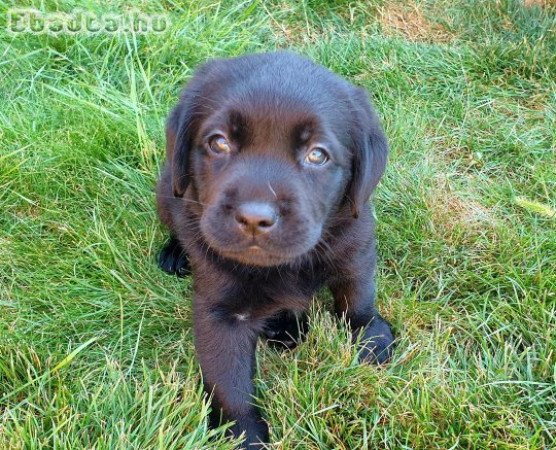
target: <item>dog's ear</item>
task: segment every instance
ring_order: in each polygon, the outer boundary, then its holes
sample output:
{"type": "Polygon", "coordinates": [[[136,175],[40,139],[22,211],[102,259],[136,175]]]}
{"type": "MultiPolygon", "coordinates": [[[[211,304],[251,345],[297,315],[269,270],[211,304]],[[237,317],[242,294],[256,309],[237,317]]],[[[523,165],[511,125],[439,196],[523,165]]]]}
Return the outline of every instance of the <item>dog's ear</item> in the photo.
{"type": "Polygon", "coordinates": [[[174,196],[179,197],[183,196],[192,178],[192,170],[191,153],[197,131],[201,123],[214,106],[207,98],[222,88],[226,77],[224,67],[226,60],[222,59],[213,59],[206,62],[196,70],[194,75],[180,95],[180,101],[169,116],[166,129],[167,147],[167,159],[172,162],[172,184],[174,196]]]}
{"type": "Polygon", "coordinates": [[[351,179],[347,191],[347,197],[350,204],[353,217],[357,218],[362,207],[368,200],[382,176],[385,169],[388,153],[388,145],[387,140],[378,118],[371,105],[366,92],[361,88],[355,88],[352,97],[352,117],[351,140],[352,166],[351,179]]]}
{"type": "Polygon", "coordinates": [[[194,95],[186,88],[182,93],[180,102],[171,113],[168,120],[166,128],[166,135],[167,157],[172,165],[172,183],[173,193],[175,197],[182,197],[188,187],[191,177],[191,169],[190,154],[195,126],[193,122],[194,114],[194,95]]]}

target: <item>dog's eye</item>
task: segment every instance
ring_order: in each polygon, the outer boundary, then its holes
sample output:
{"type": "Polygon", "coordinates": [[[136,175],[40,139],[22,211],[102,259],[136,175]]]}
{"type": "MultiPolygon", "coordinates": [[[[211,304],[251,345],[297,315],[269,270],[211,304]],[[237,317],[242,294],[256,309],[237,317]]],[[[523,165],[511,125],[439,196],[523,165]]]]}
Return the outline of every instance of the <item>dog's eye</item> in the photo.
{"type": "Polygon", "coordinates": [[[215,153],[220,154],[225,154],[230,153],[231,147],[229,143],[225,137],[221,135],[214,135],[209,141],[209,146],[211,150],[215,153]]]}
{"type": "Polygon", "coordinates": [[[309,152],[305,158],[305,163],[312,165],[324,165],[329,159],[328,155],[325,150],[318,147],[315,147],[309,152]]]}

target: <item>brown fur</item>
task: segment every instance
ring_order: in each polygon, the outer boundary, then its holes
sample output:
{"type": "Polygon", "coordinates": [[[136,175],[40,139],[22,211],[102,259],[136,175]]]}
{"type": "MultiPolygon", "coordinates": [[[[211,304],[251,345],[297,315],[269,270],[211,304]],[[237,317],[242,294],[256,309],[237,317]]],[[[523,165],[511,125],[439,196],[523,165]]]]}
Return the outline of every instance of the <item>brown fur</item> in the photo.
{"type": "Polygon", "coordinates": [[[158,212],[172,237],[160,255],[160,267],[171,273],[185,274],[189,262],[193,273],[193,305],[195,344],[207,392],[214,394],[211,424],[233,420],[232,434],[246,433],[246,446],[269,441],[268,427],[252,400],[256,341],[261,335],[290,348],[300,339],[307,324],[305,313],[313,296],[321,286],[328,286],[334,295],[336,315],[347,319],[355,338],[362,337],[360,359],[371,362],[384,362],[390,357],[393,338],[388,324],[375,309],[373,276],[376,262],[373,219],[368,201],[385,168],[387,152],[386,138],[364,92],[308,60],[291,53],[283,52],[212,61],[201,68],[186,88],[167,123],[167,161],[157,187],[158,212]],[[255,222],[259,227],[247,232],[238,215],[245,205],[255,203],[262,214],[271,214],[272,222],[255,222]],[[321,166],[310,165],[306,156],[313,148],[324,148],[330,159],[321,166]],[[231,150],[224,154],[214,152],[213,136],[225,136],[231,150]]]}

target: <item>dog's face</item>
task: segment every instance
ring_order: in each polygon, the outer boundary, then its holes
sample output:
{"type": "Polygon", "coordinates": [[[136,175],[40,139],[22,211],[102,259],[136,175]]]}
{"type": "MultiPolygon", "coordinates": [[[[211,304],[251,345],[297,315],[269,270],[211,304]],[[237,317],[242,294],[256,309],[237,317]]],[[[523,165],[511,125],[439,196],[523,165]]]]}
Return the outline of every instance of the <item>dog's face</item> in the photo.
{"type": "Polygon", "coordinates": [[[281,73],[273,71],[261,54],[259,63],[239,59],[215,62],[205,68],[190,84],[173,116],[176,131],[173,162],[175,195],[182,196],[190,185],[189,195],[200,207],[199,227],[204,239],[213,250],[225,257],[247,265],[268,266],[286,264],[311,251],[323,237],[332,218],[348,203],[352,208],[342,209],[355,215],[367,199],[383,171],[386,154],[386,142],[379,127],[373,130],[375,119],[365,98],[361,98],[361,92],[324,69],[294,55],[285,53],[280,57],[291,58],[291,63],[304,66],[281,73]],[[375,131],[377,144],[373,148],[370,130],[375,131]]]}
{"type": "Polygon", "coordinates": [[[282,264],[308,252],[315,246],[321,237],[326,219],[340,203],[348,181],[350,157],[327,121],[308,105],[296,104],[286,97],[269,98],[270,90],[254,92],[249,100],[225,106],[204,122],[199,133],[198,150],[193,157],[193,162],[199,201],[204,205],[200,226],[202,232],[209,245],[223,255],[247,264],[262,265],[282,264]]]}

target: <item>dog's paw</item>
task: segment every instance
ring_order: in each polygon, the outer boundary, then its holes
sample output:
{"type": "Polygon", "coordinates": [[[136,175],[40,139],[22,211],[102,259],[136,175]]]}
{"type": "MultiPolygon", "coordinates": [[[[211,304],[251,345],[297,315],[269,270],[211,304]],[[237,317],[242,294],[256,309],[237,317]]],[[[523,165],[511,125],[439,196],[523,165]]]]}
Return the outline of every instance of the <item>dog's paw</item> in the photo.
{"type": "Polygon", "coordinates": [[[298,344],[302,342],[308,329],[308,318],[306,312],[298,315],[291,311],[285,311],[281,312],[277,315],[266,322],[263,332],[263,335],[271,346],[279,350],[289,350],[295,348],[298,344]]]}
{"type": "Polygon", "coordinates": [[[189,262],[185,252],[176,238],[171,238],[165,245],[160,252],[158,256],[158,266],[164,271],[169,274],[174,274],[179,277],[183,277],[191,273],[189,262]]]}
{"type": "Polygon", "coordinates": [[[364,328],[358,330],[354,335],[354,339],[359,343],[359,358],[360,362],[375,364],[383,364],[389,361],[392,357],[394,346],[394,337],[392,333],[391,328],[388,322],[378,315],[376,315],[370,324],[364,328]]]}
{"type": "Polygon", "coordinates": [[[232,435],[235,437],[239,436],[244,432],[244,440],[241,446],[242,449],[249,450],[261,450],[268,447],[265,444],[269,442],[269,428],[267,423],[263,418],[252,419],[250,418],[246,420],[237,421],[230,429],[232,435]]]}

